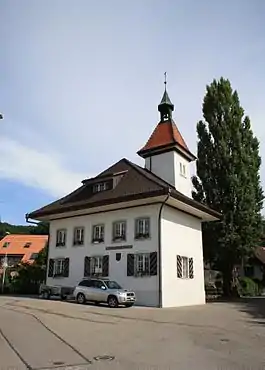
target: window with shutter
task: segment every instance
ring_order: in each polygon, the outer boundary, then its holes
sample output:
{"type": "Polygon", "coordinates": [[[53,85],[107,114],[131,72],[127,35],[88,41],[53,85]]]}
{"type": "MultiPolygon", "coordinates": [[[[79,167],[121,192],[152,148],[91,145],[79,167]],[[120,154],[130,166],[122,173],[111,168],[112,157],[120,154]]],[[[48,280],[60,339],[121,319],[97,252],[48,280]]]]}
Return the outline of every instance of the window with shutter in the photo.
{"type": "Polygon", "coordinates": [[[54,260],[54,267],[53,276],[55,277],[59,276],[63,276],[64,270],[64,260],[66,259],[62,258],[58,258],[54,260]]]}
{"type": "Polygon", "coordinates": [[[94,276],[102,276],[103,272],[103,256],[94,256],[96,257],[91,257],[91,275],[94,276]]]}
{"type": "Polygon", "coordinates": [[[189,258],[184,256],[181,256],[177,255],[177,276],[178,278],[189,279],[193,279],[194,277],[193,258],[189,258]]]}
{"type": "Polygon", "coordinates": [[[150,275],[150,253],[140,253],[135,255],[135,272],[136,276],[146,276],[150,275]]]}

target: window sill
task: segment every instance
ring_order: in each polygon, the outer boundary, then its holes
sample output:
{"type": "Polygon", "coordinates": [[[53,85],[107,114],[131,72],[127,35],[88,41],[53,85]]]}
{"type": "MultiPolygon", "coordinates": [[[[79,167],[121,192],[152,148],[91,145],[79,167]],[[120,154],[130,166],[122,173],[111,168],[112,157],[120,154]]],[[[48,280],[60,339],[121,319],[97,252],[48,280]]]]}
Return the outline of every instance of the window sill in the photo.
{"type": "Polygon", "coordinates": [[[137,278],[148,278],[153,276],[149,274],[148,274],[135,274],[134,277],[137,278]]]}
{"type": "Polygon", "coordinates": [[[113,243],[119,243],[126,242],[126,238],[115,238],[117,239],[113,239],[112,242],[113,243]]]}
{"type": "Polygon", "coordinates": [[[66,244],[56,244],[55,247],[58,248],[62,248],[66,247],[66,244]]]}
{"type": "Polygon", "coordinates": [[[147,240],[151,239],[151,236],[149,235],[145,235],[147,236],[135,236],[134,240],[136,241],[140,241],[147,240]]]}
{"type": "Polygon", "coordinates": [[[104,242],[104,240],[102,239],[97,239],[99,240],[96,239],[94,240],[92,240],[91,243],[94,244],[103,244],[104,242]]]}
{"type": "Polygon", "coordinates": [[[187,176],[183,174],[180,173],[180,176],[186,179],[187,179],[187,176]]]}
{"type": "Polygon", "coordinates": [[[73,247],[80,247],[84,246],[84,243],[75,243],[74,242],[73,247]]]}

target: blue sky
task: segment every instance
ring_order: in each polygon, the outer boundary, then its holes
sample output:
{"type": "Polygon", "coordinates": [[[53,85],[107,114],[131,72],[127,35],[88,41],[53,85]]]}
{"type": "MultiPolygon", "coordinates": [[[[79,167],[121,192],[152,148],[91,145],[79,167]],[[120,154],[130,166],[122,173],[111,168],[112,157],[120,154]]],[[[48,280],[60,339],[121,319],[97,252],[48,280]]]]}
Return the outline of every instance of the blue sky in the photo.
{"type": "Polygon", "coordinates": [[[0,124],[0,219],[15,223],[24,223],[24,214],[65,194],[79,185],[81,180],[94,175],[123,157],[142,164],[135,152],[145,143],[158,121],[157,107],[163,92],[163,73],[167,70],[169,95],[175,106],[175,121],[192,151],[196,152],[196,123],[201,117],[201,106],[206,84],[222,76],[230,79],[234,89],[238,90],[242,105],[251,118],[253,129],[261,142],[261,155],[264,161],[261,173],[265,184],[265,126],[263,121],[265,96],[265,2],[261,0],[224,0],[219,2],[210,0],[137,0],[133,1],[51,0],[0,1],[0,39],[1,43],[0,74],[0,111],[5,115],[0,124]]]}

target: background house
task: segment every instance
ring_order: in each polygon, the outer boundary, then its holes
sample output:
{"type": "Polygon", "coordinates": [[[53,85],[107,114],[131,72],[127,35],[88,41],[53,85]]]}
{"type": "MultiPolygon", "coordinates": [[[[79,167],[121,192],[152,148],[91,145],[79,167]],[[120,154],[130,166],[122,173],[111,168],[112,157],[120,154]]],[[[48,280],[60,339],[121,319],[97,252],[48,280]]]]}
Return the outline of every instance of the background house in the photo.
{"type": "Polygon", "coordinates": [[[7,256],[7,261],[9,266],[12,266],[20,262],[31,262],[35,260],[41,250],[47,245],[48,239],[48,235],[28,235],[13,234],[7,235],[0,241],[0,267],[2,264],[3,259],[7,256]]]}

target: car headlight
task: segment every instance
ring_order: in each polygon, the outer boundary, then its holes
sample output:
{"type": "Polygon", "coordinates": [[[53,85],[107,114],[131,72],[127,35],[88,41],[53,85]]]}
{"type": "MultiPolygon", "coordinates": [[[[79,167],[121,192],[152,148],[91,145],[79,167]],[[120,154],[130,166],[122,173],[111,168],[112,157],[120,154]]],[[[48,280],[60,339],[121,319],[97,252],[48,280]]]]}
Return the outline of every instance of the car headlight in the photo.
{"type": "Polygon", "coordinates": [[[126,293],[122,292],[118,292],[119,295],[123,297],[127,296],[126,295],[126,293]]]}

